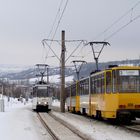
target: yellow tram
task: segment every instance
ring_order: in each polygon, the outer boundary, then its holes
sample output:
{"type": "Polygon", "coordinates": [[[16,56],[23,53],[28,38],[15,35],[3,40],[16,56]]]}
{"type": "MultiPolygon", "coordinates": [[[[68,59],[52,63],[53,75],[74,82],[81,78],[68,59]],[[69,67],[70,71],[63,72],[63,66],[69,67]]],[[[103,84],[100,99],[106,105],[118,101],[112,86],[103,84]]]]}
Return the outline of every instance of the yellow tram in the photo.
{"type": "Polygon", "coordinates": [[[66,102],[68,107],[68,110],[72,112],[79,112],[83,114],[86,114],[90,116],[93,116],[100,119],[100,118],[111,119],[116,119],[123,121],[129,121],[136,118],[136,117],[140,117],[140,67],[132,66],[114,66],[116,67],[111,67],[105,70],[91,74],[89,77],[82,79],[68,87],[67,86],[67,90],[69,93],[67,96],[66,102]]]}

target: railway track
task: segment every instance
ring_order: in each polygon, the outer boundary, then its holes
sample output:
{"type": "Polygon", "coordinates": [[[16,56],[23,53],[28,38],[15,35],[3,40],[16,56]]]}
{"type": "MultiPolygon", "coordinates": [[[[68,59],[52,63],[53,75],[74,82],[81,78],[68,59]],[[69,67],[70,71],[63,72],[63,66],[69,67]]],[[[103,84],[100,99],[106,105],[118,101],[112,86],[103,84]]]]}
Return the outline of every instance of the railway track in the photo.
{"type": "Polygon", "coordinates": [[[134,123],[133,121],[131,125],[127,125],[123,126],[125,128],[132,131],[140,133],[140,121],[134,121],[134,123]]]}
{"type": "Polygon", "coordinates": [[[49,134],[51,135],[52,139],[56,140],[60,140],[58,138],[52,131],[45,122],[43,118],[41,117],[40,113],[37,113],[37,115],[40,121],[43,125],[49,134]]]}
{"type": "Polygon", "coordinates": [[[57,140],[73,140],[71,139],[78,140],[89,140],[89,139],[79,134],[79,132],[71,127],[68,127],[67,124],[63,123],[62,120],[57,119],[57,118],[50,113],[38,113],[38,118],[39,118],[41,122],[47,130],[52,137],[52,139],[57,140]]]}

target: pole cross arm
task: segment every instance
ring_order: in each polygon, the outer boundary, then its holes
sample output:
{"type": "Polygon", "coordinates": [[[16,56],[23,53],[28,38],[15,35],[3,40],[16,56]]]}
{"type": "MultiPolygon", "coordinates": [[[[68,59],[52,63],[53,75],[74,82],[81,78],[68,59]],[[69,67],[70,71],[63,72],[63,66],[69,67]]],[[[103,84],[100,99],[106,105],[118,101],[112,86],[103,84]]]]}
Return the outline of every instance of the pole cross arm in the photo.
{"type": "Polygon", "coordinates": [[[103,41],[93,41],[95,42],[90,42],[87,44],[93,45],[94,44],[98,44],[109,45],[110,47],[110,43],[103,41]]]}

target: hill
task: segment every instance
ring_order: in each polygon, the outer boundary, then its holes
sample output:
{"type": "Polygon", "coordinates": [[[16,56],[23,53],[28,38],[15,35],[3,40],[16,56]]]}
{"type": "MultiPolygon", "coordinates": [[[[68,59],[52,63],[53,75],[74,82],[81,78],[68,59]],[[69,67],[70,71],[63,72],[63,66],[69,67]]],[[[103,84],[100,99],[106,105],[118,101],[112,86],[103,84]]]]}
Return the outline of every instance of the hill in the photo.
{"type": "MultiPolygon", "coordinates": [[[[37,73],[36,72],[35,68],[32,66],[24,66],[24,67],[8,65],[0,65],[0,78],[6,78],[10,80],[23,80],[28,79],[35,78],[37,73]]],[[[101,63],[99,63],[99,69],[101,70],[105,69],[110,65],[140,65],[140,60],[138,59],[134,59],[136,60],[127,60],[117,61],[113,61],[101,63]]],[[[80,72],[80,77],[85,77],[89,75],[92,71],[96,70],[96,66],[95,63],[87,63],[87,64],[83,66],[80,72]]],[[[73,75],[75,80],[76,78],[75,69],[72,67],[66,67],[65,72],[66,77],[73,75]]],[[[54,68],[50,68],[49,71],[49,76],[58,75],[60,75],[60,68],[58,67],[54,68]]]]}

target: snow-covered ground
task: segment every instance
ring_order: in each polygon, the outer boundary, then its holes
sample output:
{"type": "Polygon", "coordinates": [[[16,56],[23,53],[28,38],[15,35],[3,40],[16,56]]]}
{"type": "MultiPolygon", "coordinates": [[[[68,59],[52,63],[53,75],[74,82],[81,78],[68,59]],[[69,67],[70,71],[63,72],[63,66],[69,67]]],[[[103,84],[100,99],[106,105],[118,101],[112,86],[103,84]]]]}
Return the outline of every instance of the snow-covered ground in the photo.
{"type": "MultiPolygon", "coordinates": [[[[0,140],[49,140],[51,139],[48,134],[39,121],[37,117],[36,113],[33,112],[31,108],[31,102],[25,104],[24,102],[22,103],[18,101],[16,100],[18,99],[11,99],[10,102],[7,102],[7,98],[5,98],[5,112],[0,112],[0,140]]],[[[83,117],[83,116],[76,115],[69,113],[64,113],[56,112],[52,111],[53,114],[70,124],[73,125],[79,130],[87,135],[94,140],[138,140],[140,139],[140,135],[136,133],[122,129],[122,128],[108,124],[95,120],[83,117]]],[[[60,102],[56,99],[53,103],[53,107],[54,106],[60,107],[60,102]]]]}
{"type": "Polygon", "coordinates": [[[51,140],[51,139],[44,128],[41,124],[37,117],[36,113],[34,113],[31,109],[31,103],[26,103],[26,106],[25,104],[13,99],[9,102],[6,101],[7,100],[5,97],[5,108],[5,112],[0,112],[0,140],[51,140]]]}
{"type": "MultiPolygon", "coordinates": [[[[92,119],[86,118],[82,116],[76,115],[69,113],[52,112],[53,114],[54,115],[65,121],[71,125],[72,125],[77,129],[79,130],[90,138],[94,140],[140,140],[140,135],[139,135],[136,133],[128,131],[118,126],[114,126],[110,124],[107,124],[103,122],[92,119]]],[[[53,106],[58,107],[60,106],[60,104],[58,100],[54,101],[53,106]]]]}

